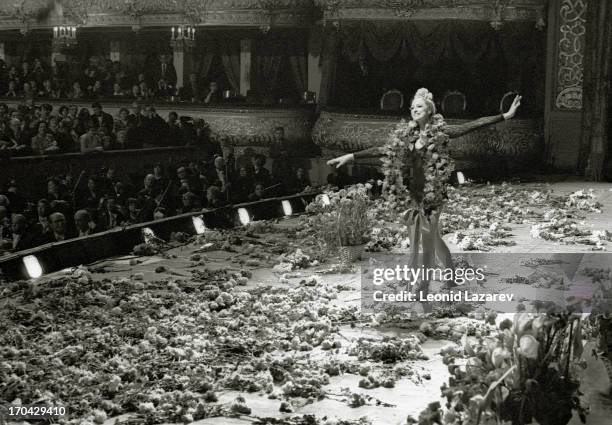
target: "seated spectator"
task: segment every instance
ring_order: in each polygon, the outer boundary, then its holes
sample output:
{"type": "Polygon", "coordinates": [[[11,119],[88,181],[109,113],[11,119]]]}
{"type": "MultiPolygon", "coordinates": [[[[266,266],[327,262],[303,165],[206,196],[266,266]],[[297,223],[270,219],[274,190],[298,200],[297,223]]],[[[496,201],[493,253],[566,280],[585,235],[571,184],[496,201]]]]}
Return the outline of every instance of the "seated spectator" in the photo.
{"type": "Polygon", "coordinates": [[[21,214],[12,214],[12,222],[11,231],[12,229],[11,239],[12,251],[16,252],[17,251],[28,249],[32,247],[32,235],[27,233],[27,221],[25,216],[21,214]]]}
{"type": "Polygon", "coordinates": [[[51,213],[51,209],[50,204],[48,200],[43,198],[38,201],[37,206],[37,217],[35,222],[32,228],[32,232],[38,235],[42,235],[43,233],[48,232],[50,228],[49,217],[51,213]]]}
{"type": "Polygon", "coordinates": [[[89,128],[93,126],[93,121],[90,113],[87,108],[81,108],[78,114],[77,118],[75,122],[73,122],[75,132],[79,137],[87,132],[89,128]]]}
{"type": "Polygon", "coordinates": [[[71,89],[68,93],[68,98],[73,99],[82,99],[84,98],[86,94],[81,88],[81,86],[79,82],[75,81],[72,85],[71,89]]]}
{"type": "Polygon", "coordinates": [[[142,100],[144,97],[142,93],[139,85],[133,85],[130,92],[131,97],[138,100],[142,100]]]}
{"type": "Polygon", "coordinates": [[[104,96],[104,89],[100,80],[96,80],[93,85],[88,91],[88,97],[91,98],[96,99],[104,96]]]}
{"type": "Polygon", "coordinates": [[[129,116],[129,110],[126,108],[120,108],[117,118],[113,120],[114,127],[113,131],[117,134],[121,131],[125,131],[127,128],[127,123],[129,116]]]}
{"type": "Polygon", "coordinates": [[[101,128],[103,127],[107,129],[109,133],[113,131],[114,123],[113,117],[109,114],[103,111],[102,105],[98,102],[92,103],[93,114],[91,117],[93,120],[93,124],[94,128],[101,128]]]}
{"type": "Polygon", "coordinates": [[[62,241],[70,238],[66,231],[66,220],[64,214],[56,212],[49,216],[49,230],[42,235],[40,239],[36,245],[40,245],[50,243],[62,241]]]}
{"type": "Polygon", "coordinates": [[[82,237],[90,235],[99,232],[95,223],[92,219],[90,213],[86,209],[82,209],[77,211],[74,215],[74,223],[77,231],[76,237],[82,237]]]}
{"type": "Polygon", "coordinates": [[[264,155],[257,155],[253,161],[254,170],[253,175],[255,181],[262,183],[265,187],[269,187],[271,183],[271,178],[270,173],[264,166],[266,159],[264,155]]]}
{"type": "Polygon", "coordinates": [[[91,211],[95,211],[98,207],[101,199],[103,195],[102,191],[99,186],[97,180],[93,177],[89,177],[87,181],[87,187],[85,191],[79,195],[79,199],[77,203],[77,207],[91,211]]]}
{"type": "Polygon", "coordinates": [[[23,213],[26,209],[28,205],[28,202],[25,196],[20,193],[18,185],[15,180],[10,180],[6,186],[6,198],[8,199],[8,203],[11,207],[11,213],[23,213]]]}
{"type": "Polygon", "coordinates": [[[38,92],[38,96],[40,97],[47,98],[54,98],[54,92],[51,81],[52,80],[46,79],[43,82],[43,83],[38,92]]]}
{"type": "Polygon", "coordinates": [[[221,100],[221,94],[220,94],[217,82],[213,81],[209,82],[209,87],[207,91],[204,95],[204,103],[207,104],[216,104],[220,102],[221,100]]]}
{"type": "Polygon", "coordinates": [[[126,95],[121,87],[120,83],[116,82],[114,83],[113,84],[112,92],[111,96],[117,98],[123,97],[126,95]]]}
{"type": "Polygon", "coordinates": [[[155,178],[153,174],[147,174],[144,179],[144,187],[138,193],[139,205],[143,206],[147,203],[155,200],[162,192],[156,184],[155,178]]]}
{"type": "Polygon", "coordinates": [[[20,94],[17,87],[17,82],[14,80],[10,80],[8,85],[8,89],[6,93],[3,95],[6,97],[18,97],[20,94]]]}
{"type": "Polygon", "coordinates": [[[138,122],[136,116],[130,115],[127,121],[127,127],[124,133],[118,134],[118,144],[125,149],[139,149],[143,147],[143,143],[144,133],[141,127],[137,126],[138,122]]]}
{"type": "Polygon", "coordinates": [[[215,186],[211,186],[207,189],[206,200],[206,208],[216,208],[221,207],[227,204],[226,200],[223,197],[223,195],[219,187],[215,186]]]}
{"type": "Polygon", "coordinates": [[[163,146],[166,144],[167,128],[167,124],[157,113],[153,106],[150,105],[146,107],[142,125],[143,139],[143,147],[154,147],[163,146]]]}
{"type": "Polygon", "coordinates": [[[57,200],[61,200],[68,201],[70,197],[64,185],[62,185],[59,179],[52,177],[47,182],[47,200],[52,201],[57,200]]]}
{"type": "Polygon", "coordinates": [[[80,136],[79,140],[80,148],[80,152],[83,153],[99,152],[103,151],[102,142],[98,134],[92,125],[90,125],[88,131],[84,134],[80,136]]]}
{"type": "Polygon", "coordinates": [[[128,198],[126,203],[127,207],[127,216],[124,221],[128,224],[135,224],[140,222],[140,210],[138,207],[138,200],[135,198],[128,198]]]}
{"type": "Polygon", "coordinates": [[[229,187],[229,180],[226,166],[223,157],[217,156],[214,160],[214,168],[210,171],[208,176],[208,180],[210,184],[216,186],[225,194],[229,187]]]}
{"type": "Polygon", "coordinates": [[[159,220],[167,217],[168,215],[168,211],[163,207],[156,207],[153,213],[153,220],[159,220]]]}
{"type": "Polygon", "coordinates": [[[164,191],[167,186],[170,180],[166,177],[161,164],[155,164],[153,168],[154,184],[156,191],[160,192],[164,191]]]}
{"type": "Polygon", "coordinates": [[[262,199],[264,199],[264,191],[265,187],[263,183],[259,182],[255,182],[254,188],[253,192],[248,195],[248,200],[251,201],[258,201],[262,199]]]}
{"type": "Polygon", "coordinates": [[[68,118],[72,119],[71,120],[71,121],[75,121],[77,120],[79,111],[77,105],[70,105],[68,108],[68,118]]]}
{"type": "Polygon", "coordinates": [[[157,82],[156,92],[155,90],[155,96],[159,98],[169,98],[169,97],[174,95],[174,89],[170,86],[168,84],[166,80],[162,79],[157,82]]]}
{"type": "Polygon", "coordinates": [[[243,202],[247,200],[249,195],[253,190],[253,179],[246,167],[241,167],[238,175],[235,179],[232,185],[232,198],[234,202],[243,202]]]}
{"type": "Polygon", "coordinates": [[[32,152],[38,155],[44,155],[56,152],[60,149],[57,145],[57,141],[54,139],[52,134],[47,133],[47,123],[41,120],[38,126],[38,133],[32,137],[32,152]]]}
{"type": "Polygon", "coordinates": [[[68,119],[63,119],[61,123],[59,130],[56,134],[55,137],[60,152],[72,152],[76,151],[78,137],[75,131],[73,130],[71,121],[68,119]]]}
{"type": "Polygon", "coordinates": [[[290,193],[299,193],[311,185],[310,181],[304,169],[300,167],[298,167],[295,172],[295,174],[289,183],[289,187],[288,188],[290,193]]]}
{"type": "Polygon", "coordinates": [[[148,85],[145,81],[141,81],[138,85],[141,97],[141,98],[146,99],[151,98],[152,96],[152,92],[148,85]]]}
{"type": "Polygon", "coordinates": [[[99,130],[99,135],[103,149],[104,150],[116,150],[123,148],[118,143],[115,134],[110,130],[106,127],[101,127],[99,130]]]}
{"type": "Polygon", "coordinates": [[[168,120],[167,124],[168,124],[167,138],[168,142],[167,145],[172,146],[185,146],[184,134],[182,129],[179,124],[178,115],[176,112],[173,111],[169,113],[168,120]]]}
{"type": "Polygon", "coordinates": [[[197,197],[193,192],[187,192],[182,195],[182,206],[178,209],[177,214],[181,214],[200,211],[201,207],[199,204],[197,197]]]}
{"type": "Polygon", "coordinates": [[[35,88],[32,87],[32,82],[25,82],[23,85],[23,91],[22,95],[27,99],[32,99],[37,96],[36,95],[35,88]]]}
{"type": "Polygon", "coordinates": [[[125,218],[119,206],[115,197],[109,196],[111,197],[105,197],[101,199],[100,207],[98,213],[98,221],[101,228],[106,230],[114,228],[125,222],[125,218]]]}
{"type": "Polygon", "coordinates": [[[18,118],[10,118],[9,125],[4,131],[2,135],[0,135],[0,139],[6,143],[1,144],[5,149],[13,152],[16,154],[22,153],[23,154],[30,152],[29,132],[24,129],[22,124],[18,118]]]}

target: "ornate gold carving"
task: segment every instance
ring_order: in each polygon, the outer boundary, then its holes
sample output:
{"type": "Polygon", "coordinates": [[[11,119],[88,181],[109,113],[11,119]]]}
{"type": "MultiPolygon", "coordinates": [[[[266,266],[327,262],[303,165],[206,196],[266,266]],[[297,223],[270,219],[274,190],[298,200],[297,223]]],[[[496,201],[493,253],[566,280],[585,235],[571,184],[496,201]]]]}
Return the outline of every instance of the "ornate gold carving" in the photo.
{"type": "Polygon", "coordinates": [[[42,9],[48,4],[48,0],[1,0],[0,5],[0,19],[4,29],[22,28],[26,25],[35,28],[46,28],[67,23],[83,25],[90,27],[112,25],[120,26],[137,24],[142,27],[163,24],[170,25],[187,23],[205,25],[262,25],[269,24],[273,15],[274,25],[291,26],[303,26],[312,22],[314,5],[311,0],[71,0],[63,2],[63,17],[51,16],[45,21],[38,22],[35,18],[42,9]]]}
{"type": "Polygon", "coordinates": [[[325,19],[332,21],[339,19],[444,19],[463,19],[486,20],[491,22],[493,26],[499,28],[503,21],[522,20],[532,20],[537,23],[539,11],[543,10],[546,4],[545,0],[497,0],[493,1],[473,0],[315,0],[315,4],[323,10],[325,19]]]}
{"type": "Polygon", "coordinates": [[[558,71],[557,76],[556,99],[555,103],[557,108],[574,110],[582,108],[582,91],[583,69],[585,25],[586,4],[584,0],[563,0],[560,9],[561,20],[559,29],[561,36],[558,46],[558,71]]]}

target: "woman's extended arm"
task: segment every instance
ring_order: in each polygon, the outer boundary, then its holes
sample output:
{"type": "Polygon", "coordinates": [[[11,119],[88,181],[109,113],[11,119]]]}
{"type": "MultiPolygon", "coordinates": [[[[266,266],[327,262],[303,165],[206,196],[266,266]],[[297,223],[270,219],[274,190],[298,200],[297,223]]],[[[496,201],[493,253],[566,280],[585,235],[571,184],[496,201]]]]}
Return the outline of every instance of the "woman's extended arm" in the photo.
{"type": "Polygon", "coordinates": [[[339,157],[331,159],[326,163],[329,165],[336,165],[336,168],[339,168],[345,164],[351,162],[356,158],[370,158],[379,157],[384,154],[384,147],[373,147],[353,153],[343,155],[339,157]]]}
{"type": "Polygon", "coordinates": [[[456,138],[466,134],[480,128],[494,124],[498,122],[504,121],[504,116],[501,114],[495,116],[483,117],[466,123],[454,125],[446,125],[444,128],[444,133],[450,137],[448,138],[456,138]]]}
{"type": "Polygon", "coordinates": [[[520,105],[521,96],[517,95],[512,104],[507,112],[499,115],[479,118],[479,119],[462,124],[456,125],[449,125],[445,126],[444,131],[450,138],[454,138],[459,137],[480,128],[513,118],[517,109],[520,105]]]}

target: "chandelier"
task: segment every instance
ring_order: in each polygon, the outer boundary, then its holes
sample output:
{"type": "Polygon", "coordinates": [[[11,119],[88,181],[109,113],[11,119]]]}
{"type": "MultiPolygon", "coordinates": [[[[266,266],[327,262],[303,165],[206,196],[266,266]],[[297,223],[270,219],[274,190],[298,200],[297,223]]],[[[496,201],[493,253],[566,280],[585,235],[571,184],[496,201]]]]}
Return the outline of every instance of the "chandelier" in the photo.
{"type": "Polygon", "coordinates": [[[195,28],[190,26],[182,25],[178,27],[172,27],[171,40],[171,44],[173,47],[180,46],[193,47],[195,40],[195,28]]]}
{"type": "Polygon", "coordinates": [[[53,29],[53,41],[58,45],[63,48],[69,48],[74,47],[77,43],[76,32],[77,34],[77,28],[74,26],[54,26],[53,29]]]}

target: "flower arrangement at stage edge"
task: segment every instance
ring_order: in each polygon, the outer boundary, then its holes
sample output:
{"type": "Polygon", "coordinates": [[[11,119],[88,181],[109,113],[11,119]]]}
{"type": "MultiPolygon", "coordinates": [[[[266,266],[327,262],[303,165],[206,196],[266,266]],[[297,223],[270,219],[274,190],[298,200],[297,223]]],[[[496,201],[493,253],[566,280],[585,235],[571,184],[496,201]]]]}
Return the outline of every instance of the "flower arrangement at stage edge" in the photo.
{"type": "Polygon", "coordinates": [[[427,217],[440,208],[447,198],[447,183],[454,169],[454,164],[450,156],[448,147],[449,137],[442,131],[445,124],[442,115],[436,114],[422,134],[416,122],[402,120],[391,133],[384,147],[384,154],[381,158],[383,173],[386,179],[382,189],[385,192],[389,208],[398,211],[415,210],[427,217]],[[423,163],[424,181],[422,200],[417,200],[404,183],[403,179],[407,161],[411,155],[418,155],[423,163]]]}
{"type": "Polygon", "coordinates": [[[319,195],[306,207],[306,212],[314,214],[308,216],[308,221],[307,225],[315,235],[320,243],[328,250],[343,246],[359,246],[367,243],[372,229],[373,217],[373,211],[367,191],[372,187],[368,184],[359,184],[334,192],[327,192],[323,195],[319,195]]]}
{"type": "Polygon", "coordinates": [[[563,425],[569,423],[575,410],[584,423],[586,412],[580,401],[579,383],[577,377],[577,367],[585,367],[580,360],[583,351],[581,315],[571,311],[559,314],[547,313],[536,314],[518,313],[513,320],[506,319],[499,323],[497,334],[483,340],[464,336],[461,341],[465,359],[461,361],[462,367],[455,363],[455,357],[462,356],[455,351],[442,352],[451,375],[448,385],[442,386],[442,391],[447,400],[445,408],[433,402],[420,416],[418,423],[422,425],[487,424],[519,424],[538,423],[542,425],[563,425]]]}

